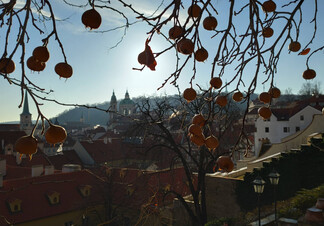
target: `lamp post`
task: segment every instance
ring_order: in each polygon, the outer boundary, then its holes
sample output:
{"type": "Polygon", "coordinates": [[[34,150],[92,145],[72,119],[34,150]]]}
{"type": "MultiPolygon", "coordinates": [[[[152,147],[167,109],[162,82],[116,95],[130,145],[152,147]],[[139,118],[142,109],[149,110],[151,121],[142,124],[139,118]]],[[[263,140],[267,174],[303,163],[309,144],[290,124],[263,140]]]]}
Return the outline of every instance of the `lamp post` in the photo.
{"type": "Polygon", "coordinates": [[[275,213],[274,211],[275,217],[275,225],[278,225],[277,219],[277,215],[276,200],[276,192],[277,186],[279,182],[279,179],[280,175],[281,174],[277,173],[274,169],[268,176],[270,180],[270,182],[273,186],[274,188],[274,209],[275,213]]]}
{"type": "Polygon", "coordinates": [[[259,176],[253,181],[254,189],[254,191],[257,193],[258,197],[258,216],[259,226],[261,226],[261,222],[260,209],[260,195],[263,193],[265,181],[259,176]]]}

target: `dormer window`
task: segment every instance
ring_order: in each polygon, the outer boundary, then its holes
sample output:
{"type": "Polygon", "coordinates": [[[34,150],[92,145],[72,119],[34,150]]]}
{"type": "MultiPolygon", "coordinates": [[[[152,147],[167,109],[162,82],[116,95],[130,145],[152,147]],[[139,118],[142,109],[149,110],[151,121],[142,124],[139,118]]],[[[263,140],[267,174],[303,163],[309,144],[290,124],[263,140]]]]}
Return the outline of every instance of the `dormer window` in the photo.
{"type": "Polygon", "coordinates": [[[19,199],[16,198],[14,199],[7,200],[8,207],[10,212],[13,213],[17,213],[22,211],[21,208],[21,202],[23,202],[19,199]]]}
{"type": "Polygon", "coordinates": [[[131,196],[134,192],[134,188],[132,184],[131,184],[127,186],[127,188],[126,192],[128,196],[131,196]]]}
{"type": "Polygon", "coordinates": [[[126,175],[126,169],[124,168],[120,170],[120,178],[124,178],[126,175]]]}
{"type": "Polygon", "coordinates": [[[46,196],[48,200],[50,205],[56,205],[60,203],[60,193],[59,193],[55,191],[51,191],[47,193],[46,192],[46,196]]]}
{"type": "Polygon", "coordinates": [[[91,190],[92,187],[89,185],[83,185],[79,186],[79,191],[82,196],[82,197],[86,197],[90,196],[91,190]]]}

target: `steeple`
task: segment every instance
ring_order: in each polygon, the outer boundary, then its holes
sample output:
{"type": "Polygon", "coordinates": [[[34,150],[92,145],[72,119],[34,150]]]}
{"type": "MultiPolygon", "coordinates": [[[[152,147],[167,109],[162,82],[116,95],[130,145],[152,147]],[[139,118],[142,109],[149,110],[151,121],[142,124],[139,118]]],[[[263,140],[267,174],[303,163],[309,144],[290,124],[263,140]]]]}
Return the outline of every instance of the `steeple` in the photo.
{"type": "Polygon", "coordinates": [[[27,90],[25,92],[25,96],[23,108],[23,112],[20,114],[25,115],[31,115],[29,111],[28,99],[27,90]]]}
{"type": "Polygon", "coordinates": [[[111,112],[109,114],[109,122],[110,124],[114,122],[116,118],[117,108],[117,99],[115,95],[114,90],[113,93],[111,97],[110,104],[110,108],[111,112]]]}
{"type": "Polygon", "coordinates": [[[30,112],[29,111],[28,98],[28,94],[26,89],[25,95],[23,108],[23,112],[20,115],[20,130],[25,131],[27,135],[28,134],[32,131],[33,127],[32,122],[32,116],[30,112]]]}
{"type": "Polygon", "coordinates": [[[126,90],[125,97],[125,99],[130,99],[129,95],[128,90],[126,90]]]}
{"type": "Polygon", "coordinates": [[[113,93],[111,97],[111,101],[109,102],[113,103],[116,103],[117,101],[114,91],[113,89],[113,93]]]}

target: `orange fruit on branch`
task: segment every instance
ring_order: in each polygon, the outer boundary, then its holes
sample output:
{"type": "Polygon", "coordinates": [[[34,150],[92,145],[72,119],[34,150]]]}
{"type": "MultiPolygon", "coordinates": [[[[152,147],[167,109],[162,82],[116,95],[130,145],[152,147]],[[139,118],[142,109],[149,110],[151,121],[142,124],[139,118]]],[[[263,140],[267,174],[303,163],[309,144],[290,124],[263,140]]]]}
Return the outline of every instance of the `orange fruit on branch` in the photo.
{"type": "Polygon", "coordinates": [[[195,55],[195,59],[200,62],[204,62],[208,57],[208,51],[206,49],[202,48],[201,48],[197,50],[196,49],[195,55]]]}
{"type": "Polygon", "coordinates": [[[71,77],[73,73],[73,69],[72,68],[68,63],[64,62],[59,62],[61,63],[56,64],[55,68],[55,72],[61,77],[65,78],[69,78],[71,77]]]}
{"type": "Polygon", "coordinates": [[[146,54],[144,50],[143,52],[141,52],[138,56],[138,61],[139,63],[144,65],[145,63],[146,65],[146,54]]]}
{"type": "Polygon", "coordinates": [[[279,90],[277,87],[273,87],[271,88],[270,88],[268,92],[271,96],[273,98],[279,98],[281,94],[280,88],[279,90]]]}
{"type": "Polygon", "coordinates": [[[188,131],[190,135],[192,134],[197,136],[201,136],[202,134],[202,130],[200,126],[196,124],[191,124],[188,129],[188,131]]]}
{"type": "Polygon", "coordinates": [[[26,136],[21,137],[15,142],[14,149],[22,155],[22,154],[29,155],[30,159],[33,157],[31,156],[37,152],[37,140],[34,136],[30,135],[26,135],[26,136]]]}
{"type": "Polygon", "coordinates": [[[61,126],[55,125],[50,125],[50,127],[46,130],[45,134],[45,138],[48,143],[54,145],[58,143],[63,143],[65,140],[67,136],[66,130],[61,126]]]}
{"type": "Polygon", "coordinates": [[[192,134],[191,136],[190,134],[190,139],[192,143],[193,143],[200,147],[201,146],[205,144],[205,140],[203,134],[200,136],[199,136],[192,134]]]}
{"type": "Polygon", "coordinates": [[[218,23],[215,17],[211,16],[206,17],[203,21],[203,27],[207,30],[215,30],[216,26],[217,28],[218,23]]]}
{"type": "Polygon", "coordinates": [[[183,40],[182,38],[179,48],[180,52],[186,55],[189,55],[194,52],[194,44],[190,39],[184,38],[183,40]]]}
{"type": "Polygon", "coordinates": [[[219,96],[221,95],[217,96],[215,100],[216,104],[217,104],[222,107],[226,106],[227,104],[227,97],[225,96],[219,96]]]}
{"type": "Polygon", "coordinates": [[[290,43],[288,47],[289,50],[293,52],[298,52],[300,50],[301,46],[301,44],[299,42],[295,41],[294,41],[290,43]]]}
{"type": "Polygon", "coordinates": [[[192,119],[192,124],[198,125],[198,126],[202,127],[204,126],[206,121],[204,117],[200,114],[196,114],[192,119]]]}
{"type": "Polygon", "coordinates": [[[224,171],[227,172],[231,172],[234,168],[234,164],[232,160],[229,156],[220,156],[217,160],[216,162],[218,166],[219,169],[224,171]]]}
{"type": "Polygon", "coordinates": [[[44,70],[46,66],[46,63],[45,62],[37,61],[34,56],[30,56],[32,57],[29,57],[26,64],[27,64],[27,66],[30,70],[39,72],[44,70]]]}
{"type": "Polygon", "coordinates": [[[216,89],[219,89],[222,85],[222,81],[220,77],[213,77],[210,81],[211,88],[212,87],[216,89]]]}
{"type": "Polygon", "coordinates": [[[7,58],[4,58],[0,59],[0,72],[6,74],[8,74],[14,72],[15,68],[15,64],[12,59],[7,58]]]}
{"type": "Polygon", "coordinates": [[[258,110],[258,114],[264,119],[269,119],[271,117],[272,113],[270,109],[271,108],[266,107],[262,106],[264,107],[260,107],[258,110]]]}
{"type": "Polygon", "coordinates": [[[38,46],[40,47],[36,47],[33,51],[33,57],[37,60],[35,61],[46,62],[49,60],[50,56],[50,54],[46,46],[38,46]]]}
{"type": "Polygon", "coordinates": [[[176,26],[172,27],[169,31],[169,38],[173,40],[174,40],[181,37],[183,35],[184,31],[182,27],[178,26],[176,26]]]}
{"type": "Polygon", "coordinates": [[[206,147],[210,150],[213,150],[217,148],[219,144],[219,142],[217,138],[217,137],[214,136],[212,135],[210,136],[205,139],[205,143],[206,147]]]}
{"type": "Polygon", "coordinates": [[[83,13],[81,18],[82,22],[85,26],[87,28],[89,27],[91,29],[96,29],[100,27],[102,19],[101,18],[100,14],[93,8],[93,9],[88,10],[83,13]]]}
{"type": "Polygon", "coordinates": [[[243,94],[239,91],[238,91],[233,94],[232,98],[235,102],[239,102],[242,101],[243,97],[243,94]]]}
{"type": "Polygon", "coordinates": [[[199,16],[201,13],[201,9],[198,5],[194,4],[192,5],[188,8],[188,13],[190,17],[194,17],[195,18],[199,17],[199,16]]]}
{"type": "Polygon", "coordinates": [[[196,99],[197,94],[195,90],[192,88],[188,88],[184,90],[183,95],[184,99],[188,100],[186,101],[189,102],[190,102],[196,99]]]}
{"type": "Polygon", "coordinates": [[[265,103],[270,103],[271,99],[271,95],[267,92],[262,92],[261,94],[260,92],[258,99],[259,97],[259,100],[265,103]]]}
{"type": "Polygon", "coordinates": [[[274,12],[276,9],[276,3],[271,0],[267,0],[269,1],[265,1],[262,5],[262,10],[267,13],[274,12]]]}
{"type": "Polygon", "coordinates": [[[268,38],[272,37],[274,32],[272,28],[268,27],[264,27],[266,28],[263,28],[262,33],[263,37],[268,38]]]}
{"type": "Polygon", "coordinates": [[[316,77],[316,73],[315,70],[311,69],[308,69],[304,71],[303,74],[303,78],[306,80],[314,79],[316,77]]]}

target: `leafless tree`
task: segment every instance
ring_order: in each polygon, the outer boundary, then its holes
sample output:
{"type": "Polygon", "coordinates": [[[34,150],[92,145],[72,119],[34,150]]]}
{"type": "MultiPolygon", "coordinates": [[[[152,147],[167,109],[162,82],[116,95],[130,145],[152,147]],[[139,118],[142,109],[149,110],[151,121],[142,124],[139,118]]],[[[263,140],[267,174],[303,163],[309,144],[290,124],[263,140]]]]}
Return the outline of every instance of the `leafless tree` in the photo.
{"type": "MultiPolygon", "coordinates": [[[[138,106],[139,111],[141,115],[136,121],[131,130],[133,135],[144,137],[144,143],[149,143],[146,152],[153,152],[161,149],[173,151],[173,159],[170,164],[171,169],[176,166],[180,166],[184,167],[186,178],[194,204],[192,207],[182,196],[182,195],[171,189],[164,194],[166,195],[173,195],[180,200],[184,207],[187,211],[194,225],[203,225],[207,222],[206,195],[206,188],[205,179],[206,173],[210,173],[214,166],[217,169],[216,161],[219,156],[231,154],[228,147],[225,142],[216,148],[216,150],[209,150],[205,145],[199,146],[192,143],[188,134],[188,129],[192,122],[192,117],[196,114],[204,112],[207,114],[211,111],[205,103],[204,99],[201,95],[196,100],[189,104],[184,103],[181,97],[175,98],[168,98],[156,101],[148,99],[143,100],[138,106]]],[[[229,104],[226,109],[214,105],[213,116],[205,122],[204,131],[205,137],[218,133],[217,134],[219,140],[231,129],[232,123],[239,113],[233,104],[229,104]],[[223,123],[216,125],[213,120],[218,117],[223,123]]]]}
{"type": "MultiPolygon", "coordinates": [[[[188,86],[204,91],[206,97],[215,99],[218,93],[213,94],[211,89],[203,90],[198,84],[194,84],[197,73],[197,66],[200,62],[193,50],[204,49],[209,51],[209,57],[213,59],[210,69],[210,78],[222,76],[230,72],[232,76],[231,80],[221,87],[221,91],[231,84],[236,84],[236,90],[242,89],[246,94],[244,98],[248,102],[258,83],[268,83],[270,87],[274,87],[274,80],[280,56],[287,50],[286,46],[301,39],[304,34],[301,30],[302,25],[309,22],[313,29],[313,33],[306,44],[302,46],[300,54],[307,55],[305,69],[310,68],[311,59],[321,51],[324,47],[321,42],[318,47],[313,44],[317,37],[317,28],[322,24],[318,23],[317,16],[320,12],[319,1],[292,0],[287,2],[250,0],[246,2],[232,0],[228,1],[193,0],[189,3],[179,0],[162,0],[152,14],[147,14],[133,2],[122,0],[111,1],[99,0],[80,1],[63,0],[68,6],[86,9],[90,8],[110,11],[118,16],[124,21],[124,25],[108,30],[98,30],[98,32],[112,32],[119,29],[124,29],[124,36],[127,32],[127,28],[135,23],[142,22],[147,25],[148,40],[142,40],[145,45],[145,55],[144,66],[141,70],[146,66],[153,68],[160,55],[173,51],[176,56],[174,72],[166,78],[160,88],[169,83],[177,86],[177,82],[185,68],[192,66],[193,72],[188,86]],[[168,46],[162,50],[151,50],[149,42],[158,36],[163,36],[168,46]],[[215,17],[218,21],[215,26],[203,30],[206,17],[215,17]],[[180,50],[184,39],[189,39],[194,48],[188,52],[180,50]],[[249,65],[255,65],[253,78],[247,81],[245,75],[249,65]],[[170,37],[170,29],[176,26],[181,27],[182,31],[178,37],[170,37]],[[203,34],[208,35],[212,38],[212,47],[201,39],[203,34]],[[310,8],[313,15],[311,21],[306,21],[305,11],[310,8]],[[276,26],[276,31],[274,36],[270,38],[269,28],[276,26]],[[267,76],[261,76],[262,72],[267,76]]],[[[77,104],[70,104],[46,97],[53,90],[46,90],[30,80],[25,72],[27,60],[25,50],[30,38],[30,29],[37,29],[45,47],[51,42],[56,42],[60,48],[65,63],[67,63],[69,55],[65,50],[60,38],[60,31],[57,30],[55,12],[50,1],[46,0],[26,0],[23,6],[19,8],[16,0],[7,1],[1,1],[0,10],[1,33],[4,43],[1,58],[3,67],[9,66],[7,59],[11,60],[14,56],[20,52],[21,78],[17,79],[11,76],[6,69],[2,67],[0,74],[7,82],[21,87],[21,107],[25,88],[28,92],[36,105],[40,120],[47,120],[39,108],[40,100],[51,101],[61,105],[74,106],[81,106],[77,104]],[[52,31],[46,36],[41,25],[52,31]],[[18,36],[15,40],[10,37],[14,35],[18,36]],[[50,12],[48,16],[44,11],[50,12]]],[[[300,49],[290,47],[291,52],[300,49]]],[[[121,44],[122,38],[117,44],[121,44]]],[[[111,109],[100,109],[106,111],[111,109]]]]}

